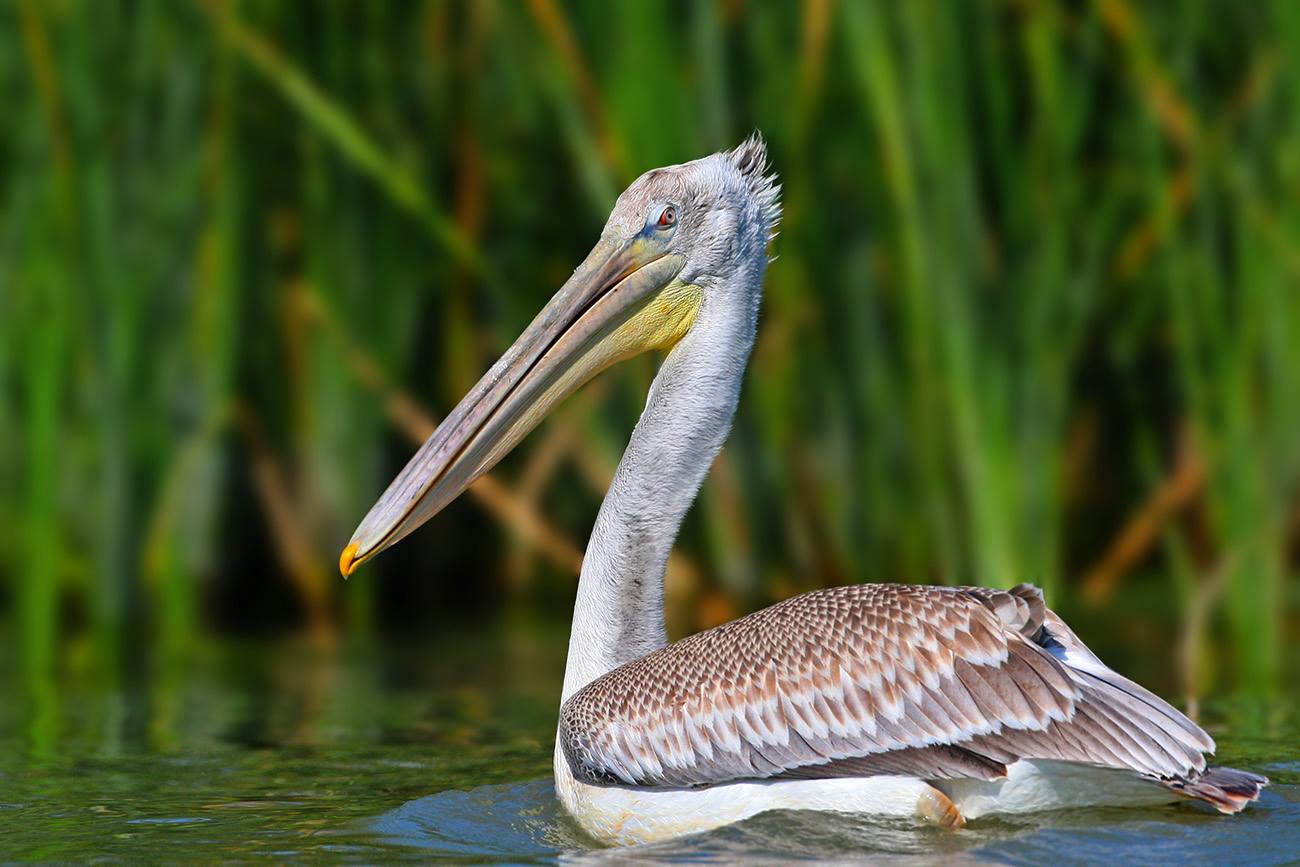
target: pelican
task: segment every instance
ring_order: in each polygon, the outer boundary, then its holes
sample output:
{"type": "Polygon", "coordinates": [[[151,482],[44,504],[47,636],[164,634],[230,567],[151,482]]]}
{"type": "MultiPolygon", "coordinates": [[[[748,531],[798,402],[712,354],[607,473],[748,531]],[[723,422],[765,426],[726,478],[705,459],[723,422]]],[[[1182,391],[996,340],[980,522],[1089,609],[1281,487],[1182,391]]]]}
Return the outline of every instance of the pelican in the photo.
{"type": "Polygon", "coordinates": [[[734,149],[643,174],[619,196],[597,244],[545,308],[426,441],[364,518],[339,559],[345,576],[436,514],[502,458],[558,403],[611,364],[652,349],[666,353],[596,520],[580,571],[554,753],[555,789],[565,808],[590,835],[612,845],[650,842],[731,823],[771,809],[800,809],[915,817],[951,826],[985,815],[1111,804],[1138,805],[1193,798],[1233,814],[1258,797],[1267,778],[1206,763],[1215,746],[1209,735],[1168,703],[1104,665],[1045,603],[1039,589],[863,584],[808,592],[716,628],[669,643],[665,632],[663,579],[671,544],[731,426],[755,334],[768,248],[780,216],[779,189],[758,133],[734,149]]]}

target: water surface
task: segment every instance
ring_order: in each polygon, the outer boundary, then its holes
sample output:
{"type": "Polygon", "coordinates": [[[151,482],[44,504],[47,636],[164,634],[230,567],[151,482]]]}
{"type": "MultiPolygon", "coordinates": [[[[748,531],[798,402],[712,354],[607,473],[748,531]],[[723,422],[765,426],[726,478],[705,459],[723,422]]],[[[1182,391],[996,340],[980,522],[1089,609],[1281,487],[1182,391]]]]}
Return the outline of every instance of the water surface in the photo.
{"type": "Polygon", "coordinates": [[[0,860],[255,859],[372,862],[404,859],[528,863],[621,859],[631,855],[651,861],[816,860],[913,862],[1082,863],[1101,861],[1286,863],[1300,853],[1300,764],[1295,717],[1287,707],[1241,703],[1211,706],[1206,721],[1218,736],[1224,760],[1271,775],[1275,783],[1257,808],[1231,820],[1187,806],[1139,810],[1102,809],[978,821],[955,833],[902,821],[797,813],[771,814],[713,832],[633,850],[601,850],[561,813],[548,776],[564,640],[559,631],[514,627],[490,632],[444,635],[439,641],[405,646],[356,645],[325,651],[287,642],[211,645],[181,665],[108,682],[71,672],[51,691],[25,689],[16,673],[0,666],[0,860]]]}

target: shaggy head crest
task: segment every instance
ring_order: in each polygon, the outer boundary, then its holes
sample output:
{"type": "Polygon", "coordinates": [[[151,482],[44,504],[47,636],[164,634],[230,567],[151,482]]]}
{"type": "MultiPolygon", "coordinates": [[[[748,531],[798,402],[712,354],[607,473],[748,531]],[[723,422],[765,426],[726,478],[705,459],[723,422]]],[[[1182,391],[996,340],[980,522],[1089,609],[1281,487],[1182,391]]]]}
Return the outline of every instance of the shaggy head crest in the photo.
{"type": "Polygon", "coordinates": [[[767,145],[761,133],[755,130],[748,138],[735,148],[725,152],[727,158],[738,171],[748,186],[761,212],[761,219],[769,238],[775,237],[781,214],[780,194],[781,190],[776,174],[769,165],[767,145]]]}

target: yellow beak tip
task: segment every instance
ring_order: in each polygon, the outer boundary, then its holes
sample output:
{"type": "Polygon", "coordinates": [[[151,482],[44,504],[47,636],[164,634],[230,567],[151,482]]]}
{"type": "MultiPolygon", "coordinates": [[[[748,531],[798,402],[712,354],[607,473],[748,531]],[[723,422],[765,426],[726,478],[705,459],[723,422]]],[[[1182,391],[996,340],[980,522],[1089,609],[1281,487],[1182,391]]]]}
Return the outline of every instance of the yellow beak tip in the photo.
{"type": "Polygon", "coordinates": [[[339,559],[339,568],[342,575],[345,579],[356,569],[356,557],[360,546],[355,542],[348,545],[342,552],[339,559]]]}

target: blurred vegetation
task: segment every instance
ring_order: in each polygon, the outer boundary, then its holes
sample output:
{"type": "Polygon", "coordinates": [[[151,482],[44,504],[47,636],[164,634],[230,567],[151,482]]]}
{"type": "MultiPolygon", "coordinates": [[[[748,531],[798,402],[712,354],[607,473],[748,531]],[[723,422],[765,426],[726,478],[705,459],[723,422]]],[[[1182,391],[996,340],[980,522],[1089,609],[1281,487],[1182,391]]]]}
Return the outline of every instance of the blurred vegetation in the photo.
{"type": "Polygon", "coordinates": [[[1184,694],[1277,691],[1296,670],[1300,434],[1300,5],[1290,2],[743,2],[120,2],[13,0],[0,9],[0,398],[0,622],[31,694],[48,693],[60,666],[90,666],[111,679],[158,665],[177,671],[198,636],[304,629],[321,642],[514,608],[566,611],[586,534],[654,371],[654,358],[629,363],[583,391],[461,502],[347,584],[333,570],[336,553],[395,471],[589,250],[618,191],[641,171],[730,146],[756,127],[766,135],[785,187],[786,212],[738,427],[689,520],[668,576],[672,629],[679,634],[812,586],[870,580],[1042,585],[1092,642],[1124,627],[1123,648],[1165,669],[1184,694]]]}

